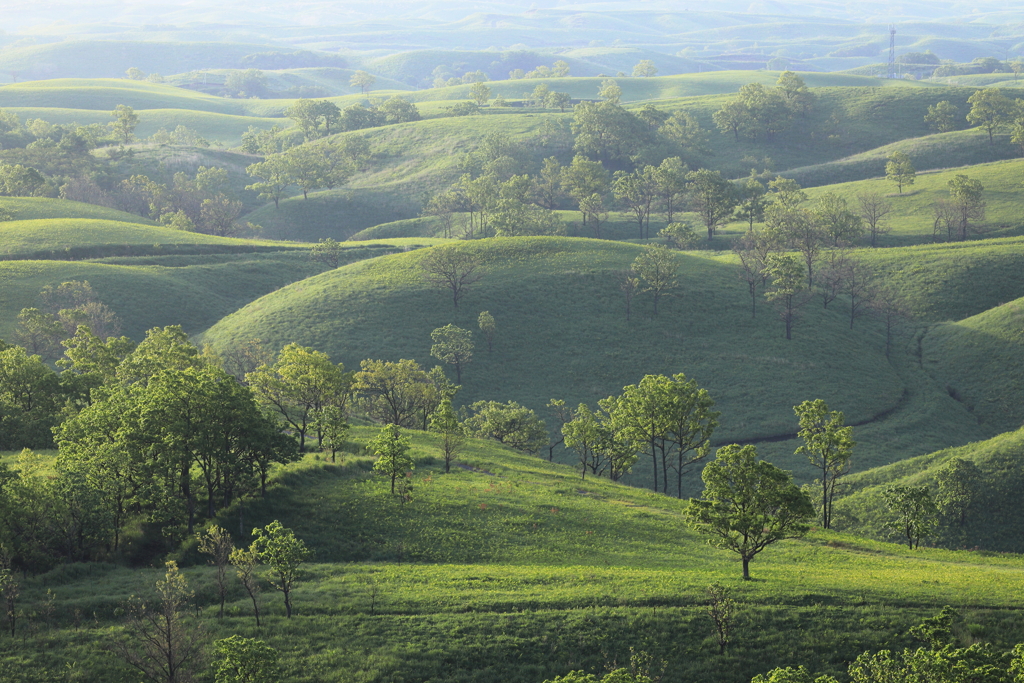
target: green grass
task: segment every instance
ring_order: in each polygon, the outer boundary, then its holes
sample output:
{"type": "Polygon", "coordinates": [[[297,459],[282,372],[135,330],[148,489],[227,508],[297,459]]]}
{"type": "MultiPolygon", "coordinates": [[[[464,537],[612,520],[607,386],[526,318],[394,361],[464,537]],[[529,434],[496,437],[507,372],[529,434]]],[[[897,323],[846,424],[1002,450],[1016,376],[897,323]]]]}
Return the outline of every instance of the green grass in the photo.
{"type": "Polygon", "coordinates": [[[923,367],[958,400],[964,403],[983,427],[992,433],[1017,429],[1024,421],[1024,410],[1017,398],[1024,389],[1024,333],[1022,329],[1024,300],[1018,299],[960,321],[943,323],[929,327],[920,340],[923,367]]]}
{"type": "Polygon", "coordinates": [[[883,175],[888,156],[897,150],[906,153],[919,172],[931,170],[974,165],[1020,157],[1019,147],[1010,143],[1008,134],[996,134],[994,144],[989,144],[987,134],[979,128],[905,139],[872,149],[868,151],[833,161],[790,169],[782,173],[805,186],[823,186],[883,175]]]}
{"type": "Polygon", "coordinates": [[[959,458],[974,462],[981,474],[963,527],[947,523],[940,526],[936,535],[925,542],[939,542],[952,547],[981,547],[993,551],[1019,553],[1024,551],[1021,520],[1018,514],[1020,492],[1024,486],[1022,474],[1022,454],[1024,450],[1024,431],[1017,429],[986,440],[898,462],[891,465],[852,475],[844,486],[847,494],[836,503],[837,517],[841,528],[880,538],[892,538],[890,532],[884,528],[886,520],[883,492],[887,486],[895,484],[917,486],[928,485],[934,495],[937,491],[936,474],[950,459],[959,458]]]}
{"type": "MultiPolygon", "coordinates": [[[[949,182],[957,175],[962,174],[982,182],[986,204],[986,218],[978,223],[979,233],[972,234],[970,238],[1018,235],[1024,232],[1024,222],[1020,217],[1019,204],[1024,178],[1024,160],[1014,159],[953,168],[918,174],[913,185],[904,186],[904,195],[899,195],[895,184],[884,179],[884,156],[872,164],[876,177],[872,179],[827,185],[810,189],[807,193],[812,203],[814,199],[824,193],[829,192],[844,196],[852,210],[857,210],[857,195],[867,192],[887,195],[892,207],[888,220],[892,230],[880,243],[884,246],[890,246],[929,242],[933,239],[933,208],[937,200],[949,198],[949,182]]],[[[988,148],[987,135],[984,142],[976,132],[964,133],[974,137],[974,144],[988,148]]],[[[949,238],[943,229],[937,240],[945,241],[949,238]]],[[[912,155],[913,150],[905,148],[912,155]]]]}
{"type": "MultiPolygon", "coordinates": [[[[15,220],[54,219],[93,219],[107,221],[132,222],[147,226],[154,226],[154,222],[136,215],[97,205],[74,201],[45,198],[19,197],[0,197],[0,207],[10,212],[15,220]]],[[[4,224],[0,222],[0,231],[4,228],[4,224]]]]}
{"type": "MultiPolygon", "coordinates": [[[[418,680],[535,683],[578,668],[598,673],[614,661],[626,662],[631,646],[666,662],[665,683],[745,680],[776,666],[805,665],[812,671],[839,674],[860,651],[912,645],[906,629],[948,603],[960,609],[967,620],[957,631],[1007,647],[1014,642],[1024,621],[1015,610],[1021,558],[936,550],[912,552],[898,546],[828,532],[768,547],[751,565],[754,582],[740,582],[739,562],[734,554],[709,547],[683,524],[681,502],[600,480],[581,481],[574,471],[480,442],[470,442],[461,467],[446,476],[440,471],[434,438],[414,432],[413,502],[405,505],[388,495],[384,480],[368,473],[369,459],[350,453],[342,466],[312,459],[278,472],[268,498],[231,507],[218,522],[236,531],[241,513],[247,529],[278,518],[314,548],[315,562],[305,566],[293,597],[297,615],[286,621],[279,594],[264,592],[265,627],[255,630],[243,590],[232,580],[225,619],[218,619],[213,570],[199,565],[184,569],[210,641],[232,634],[262,638],[281,652],[282,680],[305,682],[418,680]],[[719,657],[702,607],[705,587],[715,580],[732,588],[738,604],[733,644],[719,657]]],[[[8,638],[0,643],[0,659],[21,664],[15,671],[63,670],[68,662],[96,683],[124,680],[120,664],[101,647],[119,634],[118,609],[130,594],[150,596],[161,569],[130,569],[101,563],[65,566],[25,581],[20,604],[27,610],[16,650],[8,638]],[[43,617],[47,588],[55,593],[57,609],[51,617],[43,617]]],[[[355,428],[352,443],[368,439],[374,428],[355,428]]]]}
{"type": "Polygon", "coordinates": [[[0,223],[0,257],[13,258],[51,258],[62,259],[105,256],[114,254],[129,255],[133,253],[159,253],[166,247],[194,245],[208,247],[205,251],[259,251],[302,248],[297,245],[285,245],[264,240],[253,240],[220,237],[191,232],[186,232],[144,223],[82,218],[38,218],[30,220],[16,220],[0,223]]]}
{"type": "Polygon", "coordinates": [[[109,78],[57,79],[10,84],[0,87],[0,109],[19,107],[111,111],[119,104],[125,104],[137,110],[158,109],[179,109],[242,116],[270,117],[283,116],[283,111],[291,104],[291,100],[227,99],[175,87],[171,85],[109,78]]]}
{"type": "MultiPolygon", "coordinates": [[[[114,310],[122,320],[124,334],[139,340],[150,327],[180,324],[190,333],[197,333],[240,306],[285,284],[320,271],[323,267],[309,262],[304,252],[256,254],[222,254],[205,263],[190,250],[186,250],[185,264],[170,259],[167,265],[126,265],[77,261],[0,261],[0,282],[4,283],[0,301],[0,337],[11,340],[18,312],[23,308],[38,305],[38,293],[45,285],[56,285],[68,280],[88,280],[100,299],[114,310]]],[[[176,249],[169,245],[161,251],[172,256],[176,249]]],[[[159,263],[161,257],[150,257],[159,263]]]]}
{"type": "MultiPolygon", "coordinates": [[[[444,292],[427,287],[418,274],[419,253],[400,254],[349,266],[282,289],[221,320],[203,336],[216,347],[232,346],[257,336],[276,348],[292,341],[319,348],[352,369],[364,358],[413,358],[429,368],[430,331],[449,322],[475,331],[477,313],[486,309],[497,319],[498,337],[491,355],[478,337],[475,359],[464,371],[460,404],[482,399],[517,400],[541,412],[550,397],[593,403],[650,373],[685,373],[707,388],[724,414],[715,441],[756,440],[774,460],[808,478],[814,474],[803,457],[794,456],[795,419],[791,407],[805,399],[822,398],[858,426],[858,470],[890,462],[895,448],[903,455],[919,454],[989,436],[975,426],[967,411],[918,368],[916,358],[900,351],[888,362],[877,323],[864,319],[851,332],[842,302],[823,311],[816,302],[808,305],[790,343],[785,340],[780,322],[762,300],[757,319],[750,320],[749,302],[730,255],[694,251],[682,255],[679,295],[663,300],[658,318],[653,317],[649,294],[637,298],[632,321],[625,321],[624,303],[614,277],[639,253],[639,245],[563,238],[516,238],[470,242],[463,247],[484,257],[486,274],[455,311],[444,292]]],[[[960,264],[955,251],[924,252],[943,267],[922,268],[936,280],[949,277],[948,288],[896,271],[894,264],[907,262],[907,253],[884,260],[879,253],[866,254],[877,268],[906,285],[921,309],[938,308],[944,300],[956,300],[960,264]]],[[[1008,268],[1020,258],[1016,243],[1003,248],[1008,268]]],[[[640,462],[635,483],[647,485],[646,462],[640,462]]],[[[1006,283],[1004,291],[1024,286],[1018,279],[1006,283]]]]}
{"type": "MultiPolygon", "coordinates": [[[[251,126],[262,129],[269,129],[276,125],[286,129],[294,124],[288,118],[269,118],[218,113],[180,108],[138,109],[139,121],[135,133],[138,138],[148,138],[162,128],[172,133],[179,124],[196,131],[210,142],[218,142],[231,147],[241,145],[241,135],[251,126]]],[[[105,125],[113,120],[109,111],[90,109],[77,109],[50,107],[3,107],[4,111],[15,114],[23,121],[36,118],[55,124],[67,124],[74,123],[85,125],[96,123],[105,125]]]]}

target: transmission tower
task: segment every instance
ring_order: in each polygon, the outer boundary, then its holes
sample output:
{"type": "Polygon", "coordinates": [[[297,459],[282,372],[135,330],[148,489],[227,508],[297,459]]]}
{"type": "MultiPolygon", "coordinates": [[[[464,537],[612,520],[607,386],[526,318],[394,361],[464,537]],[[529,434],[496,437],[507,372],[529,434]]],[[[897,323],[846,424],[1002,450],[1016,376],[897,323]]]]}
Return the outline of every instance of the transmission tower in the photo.
{"type": "Polygon", "coordinates": [[[890,24],[889,29],[890,39],[888,69],[888,79],[896,79],[895,50],[895,40],[896,28],[894,24],[890,24]]]}

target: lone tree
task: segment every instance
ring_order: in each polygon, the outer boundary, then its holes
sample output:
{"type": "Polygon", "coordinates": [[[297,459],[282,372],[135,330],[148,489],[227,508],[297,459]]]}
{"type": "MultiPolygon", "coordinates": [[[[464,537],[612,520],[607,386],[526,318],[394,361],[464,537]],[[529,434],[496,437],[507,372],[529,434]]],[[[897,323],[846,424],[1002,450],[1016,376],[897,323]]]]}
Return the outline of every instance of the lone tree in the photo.
{"type": "Polygon", "coordinates": [[[809,292],[804,281],[804,269],[795,256],[771,253],[767,255],[763,272],[771,281],[771,286],[765,293],[766,299],[777,306],[778,312],[785,325],[786,339],[792,340],[792,329],[800,309],[809,299],[809,292]]]}
{"type": "Polygon", "coordinates": [[[488,346],[488,352],[493,351],[493,341],[496,330],[496,322],[492,315],[487,311],[482,311],[478,317],[478,325],[481,331],[484,335],[488,346]]]}
{"type": "Polygon", "coordinates": [[[671,249],[662,245],[646,245],[643,252],[633,261],[632,270],[644,284],[644,291],[652,292],[654,300],[654,315],[658,316],[658,303],[661,297],[678,286],[677,275],[679,264],[671,249]]]}
{"type": "Polygon", "coordinates": [[[959,109],[948,100],[943,100],[934,105],[930,105],[924,118],[924,121],[941,133],[951,132],[957,129],[956,122],[960,115],[959,109]]]}
{"type": "Polygon", "coordinates": [[[299,566],[312,557],[312,552],[301,539],[297,538],[291,530],[283,527],[279,521],[275,520],[263,528],[254,528],[253,533],[256,537],[251,546],[252,550],[258,555],[260,561],[270,566],[270,581],[275,588],[283,593],[286,610],[286,615],[289,619],[292,614],[290,595],[299,575],[299,566]]]}
{"type": "Polygon", "coordinates": [[[833,502],[838,480],[850,470],[850,459],[855,443],[852,439],[852,426],[843,426],[844,416],[841,411],[829,411],[827,404],[821,398],[813,401],[805,401],[793,408],[799,420],[799,438],[804,439],[804,444],[796,450],[796,454],[806,454],[812,465],[822,472],[820,483],[822,487],[821,510],[822,526],[825,530],[831,527],[833,502]]]}
{"type": "Polygon", "coordinates": [[[212,525],[205,532],[197,535],[199,551],[210,556],[208,563],[216,567],[216,578],[218,590],[218,596],[220,600],[219,618],[223,618],[226,599],[228,593],[227,574],[227,568],[230,563],[231,554],[235,549],[229,533],[224,529],[216,525],[212,525]]]}
{"type": "Polygon", "coordinates": [[[373,86],[376,80],[375,76],[363,70],[356,70],[350,78],[350,87],[359,87],[362,94],[365,94],[368,89],[373,86]]]}
{"type": "Polygon", "coordinates": [[[958,174],[948,182],[950,196],[949,205],[953,213],[957,240],[966,240],[974,222],[984,220],[986,205],[983,195],[984,187],[979,180],[970,178],[963,174],[958,174]]]}
{"type": "Polygon", "coordinates": [[[451,291],[454,307],[458,308],[459,302],[465,295],[468,288],[482,277],[478,270],[482,261],[478,255],[452,245],[442,245],[427,250],[420,263],[426,281],[434,286],[451,291]]]}
{"type": "Polygon", "coordinates": [[[807,496],[793,481],[789,473],[765,461],[758,460],[755,446],[732,444],[718,449],[715,460],[705,466],[702,476],[705,486],[701,498],[692,500],[686,510],[687,523],[698,532],[711,536],[710,543],[739,553],[742,563],[744,580],[750,580],[749,562],[769,545],[781,540],[802,537],[809,529],[809,522],[814,516],[814,508],[807,496]]]}
{"type": "Polygon", "coordinates": [[[412,457],[407,454],[410,448],[410,441],[408,437],[402,435],[400,427],[396,424],[388,424],[383,426],[379,434],[367,444],[367,449],[377,457],[372,470],[389,478],[391,483],[391,493],[395,494],[395,485],[398,477],[402,476],[413,467],[412,457]]]}
{"type": "Polygon", "coordinates": [[[121,140],[124,144],[128,144],[133,138],[135,129],[139,121],[139,117],[131,106],[121,104],[116,106],[115,110],[110,115],[115,119],[110,125],[116,137],[121,140]]]}
{"type": "Polygon", "coordinates": [[[323,238],[310,249],[310,261],[323,263],[333,269],[339,268],[342,248],[339,242],[331,238],[323,238]]]}
{"type": "Polygon", "coordinates": [[[653,61],[648,59],[644,59],[639,61],[634,67],[632,71],[632,77],[652,77],[656,75],[657,69],[653,61]]]}
{"type": "Polygon", "coordinates": [[[966,118],[971,125],[984,128],[988,134],[990,144],[994,143],[994,131],[1009,120],[1015,108],[1015,104],[998,89],[992,88],[984,88],[976,91],[969,97],[968,102],[971,106],[966,118]]]}
{"type": "Polygon", "coordinates": [[[957,526],[962,528],[965,524],[969,509],[977,494],[978,483],[981,478],[981,471],[974,462],[956,457],[948,461],[936,474],[938,492],[936,503],[940,513],[957,526]]]}
{"type": "Polygon", "coordinates": [[[126,607],[125,639],[116,642],[112,649],[146,679],[158,683],[176,683],[191,679],[192,674],[199,666],[206,634],[201,624],[191,622],[186,609],[195,596],[174,561],[167,561],[165,579],[156,583],[159,600],[152,608],[136,597],[131,598],[126,607]]]}
{"type": "Polygon", "coordinates": [[[860,216],[866,226],[870,247],[878,247],[878,239],[888,233],[890,229],[887,223],[887,218],[892,210],[891,203],[879,192],[865,192],[857,196],[860,216]]]}
{"type": "Polygon", "coordinates": [[[699,215],[707,230],[708,240],[713,238],[718,228],[729,220],[737,203],[736,192],[732,183],[723,177],[720,172],[706,169],[699,169],[686,174],[688,198],[691,209],[699,215]]]}
{"type": "Polygon", "coordinates": [[[893,517],[886,525],[892,532],[905,538],[910,549],[918,548],[921,539],[930,535],[935,529],[938,511],[927,486],[914,486],[894,485],[888,487],[883,494],[886,505],[893,517]]]}
{"type": "Polygon", "coordinates": [[[724,654],[726,647],[731,640],[731,636],[735,610],[735,602],[732,598],[730,589],[716,582],[708,586],[707,590],[708,602],[706,610],[713,623],[715,630],[714,634],[719,646],[719,654],[724,654]]]}
{"type": "Polygon", "coordinates": [[[887,158],[887,162],[885,167],[886,179],[897,184],[899,194],[902,195],[904,185],[908,186],[914,184],[916,177],[916,171],[909,157],[905,152],[899,151],[893,151],[887,158]]]}
{"type": "Polygon", "coordinates": [[[430,417],[429,431],[439,435],[440,439],[439,445],[445,462],[445,472],[450,473],[450,465],[457,455],[466,438],[466,429],[459,421],[449,398],[445,398],[430,417]]]}
{"type": "Polygon", "coordinates": [[[451,323],[440,328],[436,328],[431,334],[431,338],[434,343],[431,348],[431,356],[443,362],[454,366],[457,373],[457,383],[461,383],[461,373],[463,366],[471,362],[474,348],[471,331],[456,326],[451,323]]]}

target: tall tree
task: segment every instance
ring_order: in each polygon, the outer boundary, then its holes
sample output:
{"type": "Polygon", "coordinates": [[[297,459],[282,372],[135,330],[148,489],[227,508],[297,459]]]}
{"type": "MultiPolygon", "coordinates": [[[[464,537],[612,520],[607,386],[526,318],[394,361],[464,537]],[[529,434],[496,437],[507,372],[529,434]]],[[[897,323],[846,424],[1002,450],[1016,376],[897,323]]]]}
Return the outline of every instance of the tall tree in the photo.
{"type": "Polygon", "coordinates": [[[997,88],[983,88],[974,92],[968,99],[971,108],[967,115],[967,120],[971,125],[984,128],[988,134],[990,144],[994,144],[994,131],[1006,123],[1013,112],[1014,103],[997,88]]]}
{"type": "Polygon", "coordinates": [[[496,322],[492,315],[487,311],[482,311],[478,317],[478,324],[479,328],[484,335],[488,346],[488,352],[493,351],[493,342],[496,331],[496,322]]]}
{"type": "Polygon", "coordinates": [[[852,426],[844,426],[844,414],[840,411],[829,411],[827,404],[821,398],[813,401],[804,401],[793,408],[800,422],[798,435],[805,443],[796,450],[796,454],[806,454],[812,465],[821,471],[821,510],[822,528],[830,529],[833,518],[832,511],[838,480],[850,470],[850,460],[855,443],[852,438],[852,426]]]}
{"type": "Polygon", "coordinates": [[[974,462],[954,456],[936,474],[938,492],[936,498],[937,510],[959,528],[963,528],[972,504],[976,499],[978,492],[978,484],[981,479],[981,471],[974,462]]]}
{"type": "Polygon", "coordinates": [[[128,144],[134,136],[134,132],[139,122],[139,115],[135,112],[133,108],[127,105],[119,104],[111,114],[114,120],[110,125],[115,136],[124,144],[128,144]]]}
{"type": "Polygon", "coordinates": [[[970,178],[963,174],[957,174],[948,183],[950,198],[950,204],[955,213],[956,221],[956,236],[958,240],[965,241],[972,228],[976,230],[975,223],[984,219],[985,215],[986,203],[983,196],[984,188],[979,180],[970,178]]]}
{"type": "MultiPolygon", "coordinates": [[[[343,365],[332,363],[327,354],[292,342],[282,348],[273,365],[264,365],[246,375],[246,381],[259,402],[275,411],[294,430],[300,451],[304,450],[307,432],[317,412],[327,405],[336,406],[344,410],[352,387],[352,374],[345,372],[343,365]]],[[[322,446],[323,433],[317,430],[318,447],[322,446]]]]}
{"type": "Polygon", "coordinates": [[[646,166],[631,173],[621,171],[616,173],[612,186],[613,194],[632,211],[639,227],[639,239],[649,238],[649,224],[652,205],[657,194],[657,181],[655,167],[646,166]]]}
{"type": "Polygon", "coordinates": [[[350,86],[355,87],[359,87],[362,94],[366,93],[368,89],[372,87],[376,81],[376,77],[368,72],[361,70],[356,70],[352,75],[350,79],[350,86]]]}
{"type": "Polygon", "coordinates": [[[131,598],[126,607],[124,638],[115,642],[113,649],[125,662],[146,679],[155,683],[179,683],[190,680],[193,673],[199,669],[202,657],[202,647],[206,634],[201,624],[195,623],[188,617],[188,609],[195,595],[174,561],[167,561],[165,578],[156,584],[159,600],[154,607],[147,606],[140,598],[131,598]]]}
{"type": "Polygon", "coordinates": [[[416,361],[406,358],[395,362],[366,359],[361,362],[361,370],[355,374],[353,388],[362,398],[364,408],[371,417],[382,422],[404,426],[411,426],[415,424],[426,394],[430,391],[433,386],[428,373],[424,372],[416,361]]]}
{"type": "Polygon", "coordinates": [[[756,170],[752,169],[750,175],[743,183],[738,186],[737,195],[737,203],[735,211],[735,217],[746,221],[748,225],[748,230],[753,230],[754,223],[762,221],[764,217],[765,209],[768,203],[766,195],[766,188],[760,180],[756,170]]]}
{"type": "Polygon", "coordinates": [[[733,209],[736,205],[736,197],[732,183],[722,177],[720,172],[706,169],[700,169],[686,173],[687,186],[690,208],[699,215],[707,231],[708,241],[713,238],[717,229],[731,217],[733,209]]]}
{"type": "Polygon", "coordinates": [[[893,515],[886,525],[892,532],[905,538],[910,549],[918,548],[921,540],[931,535],[935,529],[937,518],[937,508],[927,486],[891,485],[882,494],[888,509],[893,515]]]}
{"type": "Polygon", "coordinates": [[[440,447],[445,464],[445,472],[449,474],[451,464],[456,458],[466,438],[466,430],[459,420],[454,410],[450,399],[444,398],[430,417],[429,431],[438,435],[440,440],[440,447]]]}
{"type": "Polygon", "coordinates": [[[934,105],[930,105],[923,120],[940,133],[944,133],[953,131],[957,129],[956,121],[959,119],[960,113],[959,109],[948,100],[943,100],[934,105]]]}
{"type": "Polygon", "coordinates": [[[797,317],[799,310],[807,301],[807,289],[804,283],[804,270],[794,256],[773,253],[766,258],[764,271],[772,283],[770,287],[764,294],[768,301],[777,305],[780,318],[784,321],[787,341],[792,339],[792,329],[797,317]]]}
{"type": "Polygon", "coordinates": [[[860,217],[865,224],[869,243],[872,248],[877,247],[879,238],[887,234],[889,230],[887,219],[892,210],[892,204],[879,192],[865,192],[857,196],[860,217]]]}
{"type": "Polygon", "coordinates": [[[800,537],[809,530],[808,521],[814,517],[814,509],[806,494],[793,482],[790,474],[765,461],[758,460],[755,446],[732,444],[718,449],[715,459],[705,467],[702,476],[705,488],[700,498],[691,501],[685,512],[688,524],[697,531],[712,538],[708,542],[740,554],[744,580],[750,580],[749,562],[769,545],[781,540],[800,537]]]}

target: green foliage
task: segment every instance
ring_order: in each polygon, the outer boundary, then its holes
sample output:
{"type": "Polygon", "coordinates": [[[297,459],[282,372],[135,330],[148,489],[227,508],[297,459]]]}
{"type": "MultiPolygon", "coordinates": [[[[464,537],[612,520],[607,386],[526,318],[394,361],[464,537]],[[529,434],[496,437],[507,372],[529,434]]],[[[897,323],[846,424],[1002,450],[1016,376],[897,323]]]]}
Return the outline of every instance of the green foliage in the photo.
{"type": "Polygon", "coordinates": [[[896,484],[888,487],[882,495],[891,514],[891,519],[887,526],[893,534],[905,538],[910,549],[918,548],[922,538],[926,538],[934,532],[937,522],[937,509],[927,486],[908,486],[896,484]]]}
{"type": "Polygon", "coordinates": [[[250,549],[259,557],[259,561],[270,566],[269,578],[276,589],[283,593],[286,610],[286,617],[292,618],[291,592],[300,576],[299,567],[313,557],[313,553],[301,539],[297,538],[291,530],[283,527],[279,521],[275,520],[263,528],[253,528],[254,539],[250,549]]]}
{"type": "Polygon", "coordinates": [[[230,637],[216,641],[212,644],[221,658],[216,665],[216,683],[261,683],[275,679],[279,673],[278,666],[279,655],[278,651],[261,640],[234,635],[230,637]]]}
{"type": "Polygon", "coordinates": [[[477,401],[470,406],[472,414],[463,421],[466,428],[474,436],[493,439],[511,448],[534,454],[547,445],[548,439],[545,423],[539,419],[534,411],[513,401],[503,404],[496,401],[477,401]]]}
{"type": "Polygon", "coordinates": [[[811,528],[807,523],[814,513],[810,500],[792,481],[791,475],[765,461],[758,461],[755,447],[733,444],[719,449],[714,460],[707,465],[701,475],[706,487],[700,498],[691,500],[686,512],[687,522],[698,532],[712,537],[709,542],[739,554],[743,565],[743,579],[750,580],[749,562],[769,545],[788,538],[800,538],[811,528]]]}
{"type": "Polygon", "coordinates": [[[679,286],[677,277],[679,266],[677,259],[670,249],[662,245],[653,244],[644,246],[644,251],[633,261],[631,269],[640,279],[643,284],[643,291],[653,293],[653,312],[656,317],[658,313],[658,303],[662,296],[668,295],[679,286]]]}
{"type": "Polygon", "coordinates": [[[796,454],[806,454],[814,467],[821,471],[820,484],[822,488],[822,495],[819,507],[822,521],[822,528],[827,529],[831,527],[833,502],[836,494],[839,479],[850,471],[851,464],[852,448],[856,445],[852,438],[853,426],[844,426],[844,417],[842,411],[830,411],[824,401],[819,399],[812,401],[805,401],[793,408],[798,418],[800,429],[797,436],[805,442],[796,450],[796,454]]]}
{"type": "Polygon", "coordinates": [[[457,373],[456,383],[462,384],[462,370],[464,366],[472,361],[474,345],[472,339],[472,331],[449,324],[434,330],[431,334],[431,339],[433,343],[431,347],[431,356],[449,365],[454,365],[457,373]]]}
{"type": "Polygon", "coordinates": [[[391,423],[383,426],[380,432],[374,439],[367,443],[367,450],[377,458],[373,466],[373,471],[390,479],[391,495],[395,494],[396,482],[400,477],[404,477],[414,467],[412,458],[408,454],[410,447],[409,438],[401,434],[400,428],[397,424],[391,423]]]}

